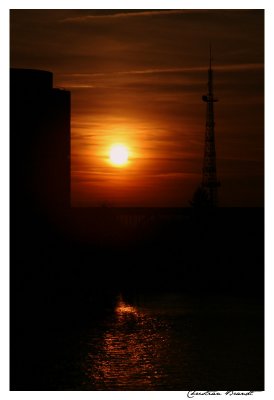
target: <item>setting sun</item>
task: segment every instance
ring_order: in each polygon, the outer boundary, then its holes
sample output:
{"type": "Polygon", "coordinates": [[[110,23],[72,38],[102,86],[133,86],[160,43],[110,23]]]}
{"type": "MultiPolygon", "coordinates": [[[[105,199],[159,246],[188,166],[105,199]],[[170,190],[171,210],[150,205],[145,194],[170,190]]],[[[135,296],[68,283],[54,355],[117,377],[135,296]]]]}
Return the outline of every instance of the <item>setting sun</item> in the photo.
{"type": "Polygon", "coordinates": [[[121,144],[116,144],[111,147],[109,155],[110,160],[114,166],[122,166],[126,164],[128,159],[129,154],[128,149],[127,147],[121,144]]]}

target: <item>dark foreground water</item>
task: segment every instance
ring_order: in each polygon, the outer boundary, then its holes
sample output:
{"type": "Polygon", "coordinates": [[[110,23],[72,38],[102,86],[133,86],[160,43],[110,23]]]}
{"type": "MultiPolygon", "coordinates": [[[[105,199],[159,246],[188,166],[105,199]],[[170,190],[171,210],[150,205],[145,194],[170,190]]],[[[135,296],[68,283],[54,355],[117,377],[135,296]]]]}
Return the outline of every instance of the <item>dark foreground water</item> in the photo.
{"type": "Polygon", "coordinates": [[[199,298],[174,294],[136,295],[130,298],[120,295],[116,299],[115,308],[103,317],[96,320],[76,338],[66,341],[66,336],[60,338],[60,352],[47,379],[46,386],[51,390],[264,390],[264,355],[263,308],[256,300],[220,296],[199,298]]]}

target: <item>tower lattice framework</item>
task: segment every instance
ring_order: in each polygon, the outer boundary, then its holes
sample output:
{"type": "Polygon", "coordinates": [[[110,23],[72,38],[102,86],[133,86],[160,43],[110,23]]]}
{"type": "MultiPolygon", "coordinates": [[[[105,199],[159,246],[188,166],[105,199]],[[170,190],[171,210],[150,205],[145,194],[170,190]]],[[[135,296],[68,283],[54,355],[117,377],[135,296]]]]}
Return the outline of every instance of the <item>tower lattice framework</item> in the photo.
{"type": "Polygon", "coordinates": [[[215,138],[214,103],[218,101],[218,99],[214,97],[213,90],[213,74],[212,67],[211,46],[210,48],[210,56],[208,74],[208,90],[207,94],[202,96],[202,100],[207,103],[206,116],[205,145],[204,152],[203,168],[202,181],[202,187],[207,195],[209,205],[214,206],[218,206],[218,187],[221,185],[217,178],[216,161],[215,138]]]}

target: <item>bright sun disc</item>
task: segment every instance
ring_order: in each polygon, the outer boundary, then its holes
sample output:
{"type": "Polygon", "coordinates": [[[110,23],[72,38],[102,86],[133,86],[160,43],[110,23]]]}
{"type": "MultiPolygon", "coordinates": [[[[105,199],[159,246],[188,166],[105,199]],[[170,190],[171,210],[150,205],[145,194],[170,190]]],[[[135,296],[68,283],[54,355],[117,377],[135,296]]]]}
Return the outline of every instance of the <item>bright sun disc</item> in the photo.
{"type": "Polygon", "coordinates": [[[119,166],[125,165],[128,159],[128,150],[124,145],[116,144],[118,145],[114,145],[111,147],[109,156],[110,160],[114,165],[119,166]]]}

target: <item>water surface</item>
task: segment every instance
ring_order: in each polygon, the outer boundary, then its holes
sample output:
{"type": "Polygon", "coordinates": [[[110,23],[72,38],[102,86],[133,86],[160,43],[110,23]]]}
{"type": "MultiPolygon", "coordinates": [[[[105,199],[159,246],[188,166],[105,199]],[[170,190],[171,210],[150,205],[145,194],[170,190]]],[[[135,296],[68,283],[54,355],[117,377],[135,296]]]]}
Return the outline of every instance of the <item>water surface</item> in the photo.
{"type": "Polygon", "coordinates": [[[82,335],[77,346],[67,349],[68,355],[56,365],[52,384],[59,390],[230,390],[263,390],[263,318],[262,307],[252,300],[231,298],[222,296],[215,297],[197,298],[174,293],[167,294],[139,295],[129,299],[121,294],[117,297],[115,309],[105,317],[94,322],[82,335]],[[58,377],[58,381],[54,382],[54,377],[58,377]]]}

